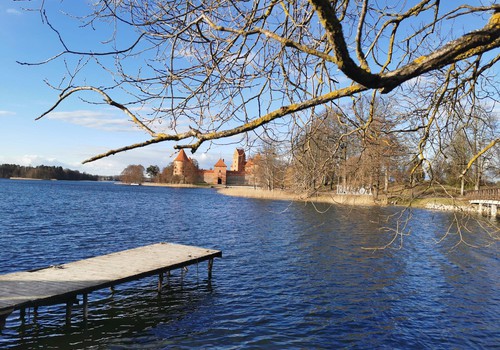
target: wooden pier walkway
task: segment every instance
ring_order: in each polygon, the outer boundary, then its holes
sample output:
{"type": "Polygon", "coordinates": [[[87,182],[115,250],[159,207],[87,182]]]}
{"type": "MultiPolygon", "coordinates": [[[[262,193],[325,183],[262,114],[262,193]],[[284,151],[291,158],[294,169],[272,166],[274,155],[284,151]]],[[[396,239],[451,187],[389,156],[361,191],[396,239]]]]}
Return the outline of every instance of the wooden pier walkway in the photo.
{"type": "Polygon", "coordinates": [[[21,310],[21,317],[24,317],[25,308],[34,307],[36,312],[38,306],[66,303],[66,320],[68,324],[71,320],[71,309],[79,294],[83,296],[83,315],[87,318],[87,295],[93,291],[149,276],[159,275],[158,287],[161,291],[163,275],[169,271],[208,260],[208,278],[211,279],[213,258],[223,256],[221,251],[183,245],[167,243],[159,243],[150,245],[55,266],[29,271],[18,272],[0,275],[0,328],[10,313],[17,309],[21,310]]]}
{"type": "Polygon", "coordinates": [[[477,204],[479,213],[483,213],[485,207],[489,207],[490,214],[492,218],[496,218],[500,207],[500,188],[489,188],[491,189],[486,189],[467,192],[466,196],[471,204],[477,204]]]}

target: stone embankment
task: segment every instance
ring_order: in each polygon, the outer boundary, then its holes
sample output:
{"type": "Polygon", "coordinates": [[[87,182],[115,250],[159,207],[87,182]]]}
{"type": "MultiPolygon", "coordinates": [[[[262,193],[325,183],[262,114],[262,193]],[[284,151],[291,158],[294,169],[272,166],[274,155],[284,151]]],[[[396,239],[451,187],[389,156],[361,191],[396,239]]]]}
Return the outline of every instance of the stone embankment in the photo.
{"type": "Polygon", "coordinates": [[[477,208],[474,207],[470,205],[453,204],[453,205],[448,204],[434,203],[427,203],[424,208],[427,209],[431,210],[448,211],[469,212],[477,212],[477,208]]]}
{"type": "Polygon", "coordinates": [[[313,202],[317,203],[338,204],[366,206],[383,205],[387,204],[383,201],[375,201],[373,196],[369,195],[342,195],[321,193],[310,196],[302,195],[280,190],[275,190],[271,191],[262,189],[242,186],[243,187],[231,187],[217,188],[217,191],[221,194],[229,196],[263,199],[294,201],[313,202]]]}
{"type": "MultiPolygon", "coordinates": [[[[261,199],[308,202],[349,205],[358,206],[380,206],[391,205],[400,206],[407,201],[398,202],[389,200],[382,195],[377,201],[372,195],[341,195],[333,193],[322,193],[309,196],[302,195],[282,190],[275,190],[271,191],[247,186],[219,187],[213,187],[221,194],[231,196],[261,199]]],[[[411,207],[431,210],[468,213],[478,213],[478,207],[470,204],[466,201],[448,198],[435,197],[437,198],[430,198],[418,199],[411,202],[411,207]]],[[[150,186],[182,187],[193,188],[200,187],[209,188],[205,186],[175,184],[144,183],[143,185],[150,186]]],[[[483,208],[483,214],[486,214],[486,208],[483,208]]]]}
{"type": "MultiPolygon", "coordinates": [[[[303,196],[289,192],[280,190],[271,191],[260,189],[256,189],[249,187],[222,187],[217,189],[218,192],[224,195],[241,197],[291,201],[297,201],[358,206],[386,206],[384,205],[404,206],[405,202],[412,207],[430,210],[467,213],[478,213],[478,207],[470,204],[467,200],[462,200],[442,197],[418,199],[411,201],[411,204],[406,201],[398,202],[389,200],[382,195],[377,201],[370,195],[343,195],[322,193],[310,196],[303,196]]],[[[487,214],[487,208],[483,208],[482,214],[487,214]]]]}

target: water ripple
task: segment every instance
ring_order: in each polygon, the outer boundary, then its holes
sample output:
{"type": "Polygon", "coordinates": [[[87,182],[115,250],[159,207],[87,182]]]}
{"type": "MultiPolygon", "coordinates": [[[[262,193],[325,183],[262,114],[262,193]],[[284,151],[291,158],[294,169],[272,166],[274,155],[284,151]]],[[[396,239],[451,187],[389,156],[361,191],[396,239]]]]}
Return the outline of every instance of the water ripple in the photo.
{"type": "Polygon", "coordinates": [[[160,295],[156,294],[156,278],[148,278],[118,286],[114,295],[108,289],[92,293],[89,298],[90,319],[84,323],[81,308],[75,307],[74,321],[70,329],[64,328],[64,306],[41,307],[37,319],[30,313],[27,322],[21,323],[16,312],[9,317],[7,326],[0,335],[0,348],[39,349],[77,348],[86,349],[168,349],[217,348],[221,349],[304,348],[408,349],[493,348],[500,343],[499,331],[500,297],[498,277],[499,259],[495,246],[478,250],[463,247],[450,252],[448,246],[433,243],[450,221],[450,214],[415,211],[412,223],[413,234],[408,237],[402,250],[366,251],[360,247],[384,245],[388,238],[380,229],[377,216],[391,213],[393,209],[333,207],[324,214],[302,204],[224,197],[208,189],[179,189],[117,186],[103,183],[91,183],[0,180],[0,235],[3,244],[0,253],[0,273],[51,265],[162,241],[167,241],[221,249],[224,257],[215,261],[213,282],[207,283],[206,263],[191,267],[185,275],[176,270],[160,295]]]}

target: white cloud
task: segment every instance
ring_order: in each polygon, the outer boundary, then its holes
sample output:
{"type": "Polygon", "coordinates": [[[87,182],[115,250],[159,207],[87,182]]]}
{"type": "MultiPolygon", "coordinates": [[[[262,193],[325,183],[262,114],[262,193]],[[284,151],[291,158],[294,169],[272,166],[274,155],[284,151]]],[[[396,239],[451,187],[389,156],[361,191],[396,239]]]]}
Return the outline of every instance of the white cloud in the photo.
{"type": "Polygon", "coordinates": [[[8,8],[6,11],[7,14],[16,15],[22,15],[22,12],[16,9],[12,8],[8,8]]]}
{"type": "Polygon", "coordinates": [[[64,121],[69,123],[91,128],[108,131],[138,131],[137,127],[129,120],[125,116],[121,117],[116,116],[115,114],[101,111],[81,110],[74,111],[69,111],[53,112],[46,116],[48,119],[64,121]]]}
{"type": "Polygon", "coordinates": [[[188,59],[193,58],[196,56],[191,46],[187,46],[185,47],[177,48],[174,53],[174,57],[179,58],[184,58],[188,59]]]}
{"type": "Polygon", "coordinates": [[[135,164],[141,164],[146,168],[150,165],[157,165],[161,169],[169,164],[174,159],[169,159],[172,148],[166,145],[153,145],[124,152],[89,163],[81,164],[82,161],[92,156],[103,153],[108,150],[101,147],[91,147],[86,149],[84,154],[77,155],[77,158],[71,161],[71,169],[82,171],[92,174],[101,175],[119,175],[128,165],[135,164]]]}
{"type": "MultiPolygon", "coordinates": [[[[0,155],[0,164],[6,163],[27,166],[37,166],[41,165],[52,166],[60,166],[66,169],[76,170],[95,175],[119,175],[128,165],[135,164],[141,164],[146,168],[150,165],[157,165],[162,169],[172,162],[178,151],[174,150],[171,143],[162,145],[154,145],[121,153],[98,160],[90,163],[82,164],[81,162],[89,157],[103,152],[106,149],[98,148],[87,149],[85,154],[81,154],[73,153],[69,155],[65,155],[57,154],[55,157],[49,154],[43,155],[31,154],[17,155],[0,155]]],[[[204,169],[208,169],[212,168],[219,158],[223,158],[229,167],[232,161],[233,146],[227,149],[217,147],[204,152],[199,151],[193,154],[188,150],[186,150],[187,155],[198,160],[200,167],[204,169]]]]}
{"type": "Polygon", "coordinates": [[[15,157],[10,157],[0,156],[0,164],[15,164],[23,166],[30,166],[34,167],[42,165],[49,166],[60,166],[66,169],[76,170],[82,172],[95,175],[119,175],[123,169],[130,164],[135,164],[140,162],[133,163],[129,162],[132,161],[126,157],[112,157],[86,164],[83,164],[79,161],[73,161],[71,160],[67,162],[61,160],[57,158],[40,156],[41,155],[28,154],[15,157]]]}
{"type": "Polygon", "coordinates": [[[63,166],[62,163],[58,162],[55,158],[47,158],[37,155],[24,155],[19,158],[18,158],[16,163],[20,165],[27,166],[37,166],[41,165],[54,166],[63,166]]]}
{"type": "Polygon", "coordinates": [[[10,111],[0,110],[0,116],[12,116],[16,114],[15,112],[10,111]]]}
{"type": "Polygon", "coordinates": [[[27,154],[20,156],[0,156],[0,165],[5,163],[10,164],[14,164],[26,166],[33,166],[33,167],[41,165],[54,166],[60,166],[64,168],[73,169],[72,167],[64,163],[57,160],[57,158],[47,157],[37,155],[33,154],[27,154]]]}
{"type": "Polygon", "coordinates": [[[425,75],[422,75],[415,77],[403,83],[403,86],[406,87],[411,87],[415,85],[422,85],[435,83],[435,79],[431,76],[425,75]]]}

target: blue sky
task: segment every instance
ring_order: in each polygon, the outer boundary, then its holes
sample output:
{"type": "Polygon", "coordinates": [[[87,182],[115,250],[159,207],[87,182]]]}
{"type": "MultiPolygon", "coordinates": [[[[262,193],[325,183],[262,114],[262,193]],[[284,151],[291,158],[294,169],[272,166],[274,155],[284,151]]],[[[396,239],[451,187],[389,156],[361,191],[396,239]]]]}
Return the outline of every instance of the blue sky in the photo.
{"type": "MultiPolygon", "coordinates": [[[[19,65],[16,61],[33,62],[40,62],[58,53],[61,49],[56,36],[47,25],[43,24],[38,12],[22,10],[27,6],[35,6],[39,1],[21,1],[5,0],[0,2],[0,43],[1,47],[0,64],[1,81],[0,88],[0,163],[11,163],[25,165],[57,165],[94,174],[109,175],[119,174],[127,165],[134,164],[166,166],[175,158],[174,142],[158,144],[119,154],[89,164],[81,165],[83,160],[112,149],[147,140],[148,135],[134,127],[120,111],[107,106],[91,106],[80,101],[76,97],[64,102],[56,111],[38,121],[34,120],[57,100],[57,92],[46,85],[43,80],[48,79],[55,85],[64,70],[64,61],[60,59],[44,65],[34,66],[19,65]]],[[[92,35],[75,37],[74,33],[81,33],[72,29],[76,22],[65,16],[55,16],[65,6],[70,8],[71,13],[78,13],[79,7],[85,8],[88,1],[54,1],[50,0],[45,2],[50,17],[57,28],[64,30],[64,35],[68,42],[88,49],[89,43],[96,40],[97,31],[88,30],[92,35]]],[[[228,166],[239,139],[235,138],[227,141],[220,141],[220,145],[207,145],[199,149],[194,156],[203,168],[210,168],[220,157],[225,159],[228,166]]],[[[478,23],[455,23],[451,30],[463,27],[468,30],[482,26],[484,22],[478,23]]],[[[96,78],[91,71],[85,73],[89,79],[96,78]]],[[[111,28],[103,28],[108,30],[107,36],[111,33],[111,28]]],[[[124,44],[129,39],[123,35],[124,44]]],[[[443,6],[449,5],[446,1],[443,6]]],[[[81,95],[86,98],[91,96],[81,95]]]]}
{"type": "MultiPolygon", "coordinates": [[[[38,121],[34,120],[57,100],[57,93],[43,82],[48,78],[54,84],[64,68],[62,60],[39,66],[22,66],[15,61],[32,62],[42,61],[61,51],[55,34],[41,22],[40,15],[36,12],[23,11],[23,7],[35,5],[29,3],[13,1],[1,1],[0,6],[0,44],[2,48],[0,59],[1,82],[0,87],[0,164],[9,163],[24,165],[56,165],[100,175],[118,175],[128,164],[157,165],[163,168],[175,158],[175,151],[171,142],[154,145],[116,155],[84,165],[80,164],[83,160],[111,149],[147,140],[148,135],[132,126],[125,116],[115,109],[105,106],[93,108],[74,97],[63,104],[54,112],[38,121]]],[[[221,157],[229,164],[236,145],[214,146],[207,152],[207,147],[197,151],[194,156],[202,167],[209,168],[221,157]]],[[[73,11],[75,5],[86,6],[84,1],[70,2],[73,11]]],[[[48,1],[49,6],[61,6],[61,1],[48,1]]],[[[57,22],[53,23],[60,28],[67,24],[57,22]]],[[[71,40],[71,31],[66,31],[65,36],[71,40]]]]}

